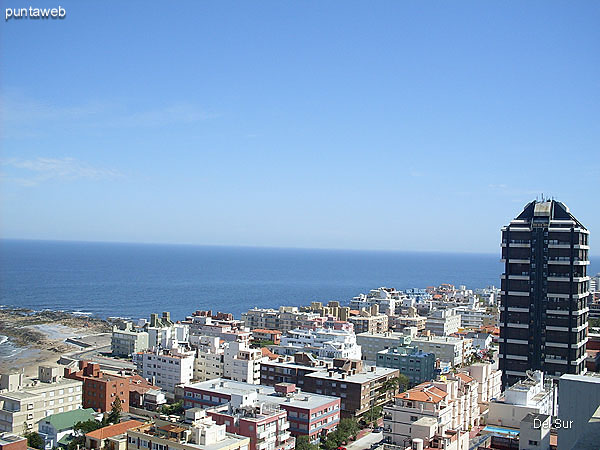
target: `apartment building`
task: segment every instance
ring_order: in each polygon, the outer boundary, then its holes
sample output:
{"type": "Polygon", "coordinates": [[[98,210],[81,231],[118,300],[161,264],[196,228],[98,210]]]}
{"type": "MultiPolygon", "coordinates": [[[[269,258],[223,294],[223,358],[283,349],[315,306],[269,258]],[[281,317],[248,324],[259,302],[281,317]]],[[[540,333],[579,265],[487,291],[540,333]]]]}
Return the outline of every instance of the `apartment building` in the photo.
{"type": "Polygon", "coordinates": [[[366,332],[373,333],[382,333],[388,331],[389,326],[388,317],[386,314],[379,313],[378,305],[374,304],[368,309],[362,309],[355,315],[351,315],[347,320],[354,325],[354,333],[360,333],[366,332]]]}
{"type": "Polygon", "coordinates": [[[207,410],[207,415],[220,425],[225,424],[227,432],[250,438],[250,450],[261,450],[265,449],[280,450],[291,450],[295,448],[295,439],[289,431],[290,425],[287,419],[287,411],[281,408],[279,404],[275,403],[261,402],[256,391],[242,394],[232,393],[228,403],[211,408],[207,410]]]}
{"type": "Polygon", "coordinates": [[[455,309],[460,316],[461,320],[460,326],[463,328],[474,329],[478,329],[484,326],[489,322],[491,314],[487,308],[483,307],[461,306],[457,306],[455,309]]]}
{"type": "Polygon", "coordinates": [[[280,345],[272,347],[273,352],[282,355],[293,355],[298,352],[309,352],[314,354],[320,358],[336,358],[361,359],[361,348],[356,342],[356,335],[351,332],[343,330],[335,330],[323,328],[315,330],[299,329],[290,330],[286,335],[282,337],[280,345]]]}
{"type": "Polygon", "coordinates": [[[158,420],[127,430],[127,450],[250,450],[250,438],[232,434],[227,432],[225,424],[219,425],[212,419],[206,416],[204,412],[198,412],[199,417],[190,424],[169,422],[158,420]]]}
{"type": "Polygon", "coordinates": [[[518,428],[522,419],[529,413],[540,414],[544,414],[552,416],[556,416],[556,387],[551,378],[545,378],[543,372],[539,371],[535,371],[524,380],[520,380],[505,390],[504,394],[489,403],[488,424],[497,425],[514,428],[518,428]]]}
{"type": "Polygon", "coordinates": [[[224,362],[223,377],[236,381],[246,382],[252,384],[260,384],[260,367],[262,362],[270,360],[264,356],[261,349],[250,348],[245,342],[231,342],[224,348],[223,360],[224,362]]]}
{"type": "Polygon", "coordinates": [[[127,430],[138,427],[143,425],[143,422],[135,420],[129,420],[119,423],[103,427],[85,434],[85,449],[90,450],[125,450],[127,445],[127,430]]]}
{"type": "Polygon", "coordinates": [[[190,336],[196,350],[196,356],[194,362],[193,380],[202,381],[223,377],[224,371],[224,348],[221,346],[219,337],[209,336],[190,336]]]}
{"type": "Polygon", "coordinates": [[[105,412],[110,410],[114,401],[119,398],[123,411],[129,411],[131,380],[131,376],[120,375],[100,370],[99,364],[86,361],[80,361],[77,369],[69,368],[65,368],[64,374],[65,378],[81,381],[83,384],[83,394],[82,402],[84,408],[91,408],[100,412],[105,412]]]}
{"type": "Polygon", "coordinates": [[[588,320],[588,304],[591,300],[587,270],[589,263],[589,231],[571,213],[565,204],[555,200],[531,201],[517,217],[502,229],[502,260],[504,264],[504,272],[501,276],[501,300],[499,368],[503,371],[503,385],[507,386],[519,379],[525,378],[528,370],[540,370],[550,376],[557,377],[565,373],[582,374],[586,371],[585,367],[588,320]]]}
{"type": "Polygon", "coordinates": [[[376,305],[382,313],[390,316],[397,314],[402,301],[408,297],[400,291],[398,291],[394,288],[381,287],[377,289],[370,290],[368,294],[360,294],[352,299],[350,303],[350,309],[355,310],[368,309],[372,306],[376,305]]]}
{"type": "Polygon", "coordinates": [[[447,363],[453,366],[464,364],[468,356],[473,353],[472,340],[467,338],[444,336],[417,336],[412,338],[411,344],[424,352],[430,353],[434,353],[437,359],[444,363],[447,363]]]}
{"type": "Polygon", "coordinates": [[[46,417],[55,413],[75,410],[82,407],[82,381],[62,378],[62,369],[56,366],[40,366],[38,370],[38,378],[31,380],[24,380],[22,373],[0,375],[0,385],[2,389],[0,393],[0,432],[6,432],[20,434],[38,430],[38,422],[46,417]]]}
{"type": "Polygon", "coordinates": [[[278,405],[281,409],[286,411],[290,426],[289,430],[293,436],[307,435],[312,442],[317,442],[320,436],[334,430],[339,422],[340,416],[340,398],[301,391],[293,383],[279,383],[273,386],[260,386],[223,379],[218,379],[184,386],[184,408],[205,408],[218,405],[224,405],[229,403],[234,395],[244,396],[256,394],[256,401],[278,405]]]}
{"type": "Polygon", "coordinates": [[[411,386],[416,385],[431,380],[435,377],[435,363],[436,359],[434,353],[426,353],[414,347],[409,346],[405,347],[401,346],[380,351],[377,355],[376,366],[397,369],[399,373],[408,377],[411,386]]]}
{"type": "Polygon", "coordinates": [[[311,302],[310,306],[305,306],[300,308],[300,312],[315,313],[322,317],[331,317],[337,320],[343,321],[347,321],[350,315],[350,307],[342,307],[339,301],[331,301],[326,304],[328,305],[323,305],[322,302],[311,302]]]}
{"type": "Polygon", "coordinates": [[[479,416],[470,416],[473,411],[470,402],[477,397],[472,395],[472,390],[474,386],[473,380],[463,380],[459,378],[455,380],[439,380],[434,382],[424,383],[396,396],[393,404],[384,407],[384,441],[396,445],[405,445],[409,443],[425,445],[429,448],[438,448],[468,450],[468,434],[469,424],[478,423],[479,416]]]}
{"type": "Polygon", "coordinates": [[[425,329],[435,336],[447,336],[457,332],[461,326],[461,317],[456,308],[440,308],[432,311],[428,317],[427,317],[425,329]]]}
{"type": "Polygon", "coordinates": [[[280,343],[282,332],[278,330],[257,329],[253,329],[251,332],[253,340],[260,341],[269,341],[276,345],[280,343]]]}
{"type": "Polygon", "coordinates": [[[320,360],[310,353],[297,353],[293,356],[281,356],[276,360],[271,360],[261,363],[261,385],[272,386],[281,383],[290,383],[302,388],[304,383],[304,376],[309,373],[333,367],[333,363],[329,361],[320,360]]]}
{"type": "Polygon", "coordinates": [[[138,371],[143,377],[162,389],[168,394],[174,394],[175,388],[178,384],[190,382],[193,378],[194,374],[195,351],[187,350],[157,350],[139,353],[135,354],[134,360],[138,371]]]}
{"type": "Polygon", "coordinates": [[[309,373],[303,376],[304,382],[302,386],[304,391],[325,395],[339,397],[341,401],[341,417],[360,417],[372,407],[382,405],[393,397],[395,391],[389,390],[389,381],[398,377],[399,371],[395,369],[372,366],[364,366],[361,360],[353,360],[333,359],[333,366],[325,371],[317,371],[309,373]]]}
{"type": "Polygon", "coordinates": [[[285,333],[291,330],[302,327],[304,322],[321,316],[318,312],[300,311],[298,307],[286,306],[282,306],[277,310],[273,309],[257,308],[252,309],[242,314],[242,320],[246,328],[253,329],[257,328],[268,329],[274,329],[279,330],[285,333]]]}
{"type": "Polygon", "coordinates": [[[111,352],[113,356],[122,357],[129,357],[135,353],[145,351],[149,348],[149,337],[148,332],[135,326],[132,322],[129,321],[125,322],[121,322],[113,326],[112,330],[111,345],[111,352]]]}
{"type": "Polygon", "coordinates": [[[405,313],[393,316],[389,316],[389,322],[388,324],[390,329],[398,331],[401,331],[407,328],[412,327],[416,328],[418,332],[424,331],[426,327],[427,318],[423,316],[418,315],[416,308],[411,306],[407,308],[405,313]]]}
{"type": "Polygon", "coordinates": [[[391,332],[389,331],[384,333],[360,333],[356,335],[356,342],[361,348],[362,359],[366,361],[375,362],[377,359],[378,352],[387,349],[407,346],[411,344],[412,339],[410,335],[399,332],[391,332]]]}
{"type": "Polygon", "coordinates": [[[491,363],[477,363],[463,368],[462,371],[467,373],[478,382],[478,402],[480,406],[480,410],[482,414],[489,408],[489,402],[499,398],[501,394],[501,371],[493,369],[491,363]]]}

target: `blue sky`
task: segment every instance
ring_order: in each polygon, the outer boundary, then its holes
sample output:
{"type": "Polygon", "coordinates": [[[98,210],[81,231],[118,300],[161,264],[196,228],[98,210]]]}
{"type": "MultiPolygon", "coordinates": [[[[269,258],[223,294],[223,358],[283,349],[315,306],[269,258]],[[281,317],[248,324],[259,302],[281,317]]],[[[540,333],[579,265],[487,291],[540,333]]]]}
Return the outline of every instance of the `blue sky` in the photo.
{"type": "MultiPolygon", "coordinates": [[[[219,1],[135,2],[62,0],[68,16],[62,21],[11,20],[1,23],[1,237],[20,238],[335,248],[499,252],[500,228],[541,192],[560,198],[591,231],[592,254],[596,233],[600,233],[600,158],[597,145],[600,141],[600,3],[591,1],[422,2],[418,1],[219,1]]],[[[56,2],[38,1],[34,6],[58,6],[56,2]]]]}

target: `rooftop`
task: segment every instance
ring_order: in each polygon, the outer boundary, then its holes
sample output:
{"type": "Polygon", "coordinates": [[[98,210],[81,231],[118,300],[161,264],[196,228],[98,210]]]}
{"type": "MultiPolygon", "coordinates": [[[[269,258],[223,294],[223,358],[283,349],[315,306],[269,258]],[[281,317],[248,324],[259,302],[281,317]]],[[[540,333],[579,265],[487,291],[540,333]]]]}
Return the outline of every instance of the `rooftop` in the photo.
{"type": "Polygon", "coordinates": [[[344,382],[357,383],[361,384],[375,380],[382,377],[390,375],[398,371],[397,369],[385,368],[382,367],[368,366],[367,369],[355,374],[350,374],[342,372],[330,371],[319,371],[307,374],[305,377],[338,380],[343,380],[344,382]],[[374,371],[370,369],[374,367],[374,371]]]}
{"type": "Polygon", "coordinates": [[[313,409],[333,402],[340,399],[335,397],[298,391],[289,396],[281,396],[275,392],[275,388],[270,386],[256,385],[219,378],[190,384],[185,387],[201,390],[225,392],[229,394],[246,394],[252,392],[257,392],[259,401],[281,404],[303,408],[308,408],[313,409]]]}
{"type": "Polygon", "coordinates": [[[42,420],[49,423],[58,431],[71,429],[78,422],[84,422],[90,420],[95,420],[95,411],[91,407],[86,409],[78,409],[61,413],[53,414],[42,420]]]}
{"type": "Polygon", "coordinates": [[[131,420],[112,425],[101,428],[85,434],[86,436],[91,438],[100,440],[108,438],[119,435],[124,433],[129,429],[143,425],[143,423],[136,420],[131,420]]]}

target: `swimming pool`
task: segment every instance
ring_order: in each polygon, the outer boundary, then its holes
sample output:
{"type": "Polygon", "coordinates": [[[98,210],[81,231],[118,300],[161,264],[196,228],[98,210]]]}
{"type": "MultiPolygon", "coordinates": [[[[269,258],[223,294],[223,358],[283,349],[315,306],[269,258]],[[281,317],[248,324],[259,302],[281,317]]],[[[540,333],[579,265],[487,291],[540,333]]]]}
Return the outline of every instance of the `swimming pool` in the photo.
{"type": "Polygon", "coordinates": [[[494,426],[488,425],[482,430],[485,431],[498,433],[505,434],[517,435],[519,434],[519,430],[505,428],[494,426]]]}

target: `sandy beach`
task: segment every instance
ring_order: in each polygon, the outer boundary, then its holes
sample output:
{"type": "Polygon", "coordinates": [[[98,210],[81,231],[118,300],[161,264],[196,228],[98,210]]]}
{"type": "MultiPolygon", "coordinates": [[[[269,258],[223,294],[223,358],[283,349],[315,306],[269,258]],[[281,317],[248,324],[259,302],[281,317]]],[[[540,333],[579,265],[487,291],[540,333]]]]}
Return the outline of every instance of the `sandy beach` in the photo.
{"type": "Polygon", "coordinates": [[[31,376],[36,375],[38,365],[45,364],[56,364],[61,355],[78,349],[77,346],[65,342],[66,338],[86,336],[110,331],[110,324],[103,320],[86,316],[74,315],[68,312],[52,311],[33,311],[25,309],[0,309],[0,373],[24,370],[26,375],[31,376]]]}

